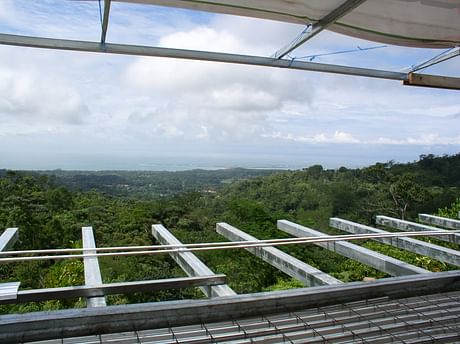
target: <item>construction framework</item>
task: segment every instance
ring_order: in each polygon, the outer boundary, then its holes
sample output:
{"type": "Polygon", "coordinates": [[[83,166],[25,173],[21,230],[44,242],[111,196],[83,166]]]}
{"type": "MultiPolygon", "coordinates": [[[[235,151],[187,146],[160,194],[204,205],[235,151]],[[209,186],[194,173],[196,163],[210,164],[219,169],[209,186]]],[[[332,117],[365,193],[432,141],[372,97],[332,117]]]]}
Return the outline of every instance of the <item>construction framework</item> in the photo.
{"type": "MultiPolygon", "coordinates": [[[[260,240],[228,224],[218,223],[216,230],[233,241],[221,243],[183,244],[162,225],[152,225],[152,233],[162,245],[143,247],[97,248],[92,227],[82,227],[83,249],[10,251],[18,236],[18,228],[6,229],[0,237],[0,264],[19,261],[50,259],[84,259],[85,285],[80,286],[30,290],[22,290],[19,282],[0,283],[0,305],[81,297],[87,300],[87,308],[0,316],[0,343],[12,343],[45,340],[58,343],[75,342],[99,343],[105,341],[130,343],[153,342],[172,343],[189,342],[212,343],[222,341],[244,343],[294,342],[299,341],[320,342],[387,342],[414,343],[439,341],[452,342],[460,341],[460,271],[434,272],[353,244],[349,240],[376,240],[453,264],[459,265],[457,250],[420,242],[409,238],[413,236],[432,236],[458,245],[459,221],[421,214],[419,221],[455,230],[444,229],[377,216],[377,223],[413,232],[391,233],[339,219],[331,219],[331,225],[342,230],[355,231],[360,234],[332,236],[285,220],[278,221],[278,227],[297,238],[260,240]],[[223,249],[245,249],[290,276],[311,287],[284,291],[237,295],[227,284],[226,276],[212,271],[192,251],[218,250],[223,249]],[[169,254],[189,277],[104,284],[98,262],[98,256],[127,256],[145,254],[169,254]],[[316,244],[393,276],[370,282],[345,283],[274,247],[294,244],[316,244]],[[199,300],[185,300],[114,306],[107,304],[106,295],[192,287],[201,289],[207,298],[199,300]],[[35,256],[17,257],[22,254],[35,256]]],[[[405,85],[460,89],[460,78],[421,74],[420,70],[458,56],[460,52],[454,41],[428,43],[453,46],[453,51],[416,65],[408,72],[401,72],[309,62],[289,58],[288,54],[325,30],[338,25],[339,21],[371,1],[361,0],[344,0],[339,6],[317,18],[294,18],[288,14],[277,15],[308,26],[297,39],[269,57],[111,43],[107,41],[112,0],[104,0],[100,40],[96,42],[16,35],[0,33],[0,44],[16,46],[75,51],[199,60],[339,74],[400,81],[405,85]]],[[[276,19],[274,12],[235,7],[229,10],[212,1],[124,0],[130,2],[192,8],[204,7],[215,12],[235,14],[247,13],[258,18],[276,19]]]]}
{"type": "MultiPolygon", "coordinates": [[[[184,244],[162,225],[152,225],[152,233],[161,245],[97,248],[92,227],[82,227],[83,249],[54,249],[19,251],[7,250],[0,253],[0,264],[34,259],[75,258],[84,260],[86,286],[82,286],[29,290],[20,290],[20,282],[0,283],[0,305],[80,297],[87,298],[87,310],[80,309],[0,316],[0,342],[10,343],[43,340],[99,342],[105,340],[127,342],[176,342],[195,340],[205,343],[221,340],[245,340],[249,342],[290,341],[312,337],[326,342],[337,338],[366,340],[389,338],[396,342],[414,338],[434,338],[454,343],[459,338],[460,328],[460,271],[432,272],[363,248],[347,241],[374,239],[389,244],[413,240],[413,244],[400,248],[412,250],[418,241],[406,237],[427,236],[447,238],[457,237],[458,231],[432,227],[428,230],[390,233],[375,229],[372,233],[367,233],[372,228],[332,217],[330,221],[331,227],[347,231],[357,231],[361,234],[330,235],[284,220],[278,221],[278,228],[292,234],[296,238],[260,240],[226,223],[218,223],[215,231],[233,241],[216,243],[184,244]],[[237,295],[227,284],[226,276],[214,273],[191,251],[245,249],[309,287],[287,291],[237,295]],[[169,254],[189,276],[170,279],[103,284],[97,258],[105,254],[119,256],[136,254],[169,254]],[[316,244],[396,277],[367,282],[344,283],[274,247],[294,244],[316,244]],[[105,295],[131,293],[192,287],[199,287],[208,298],[203,300],[172,301],[120,306],[107,306],[105,295]]],[[[7,229],[0,237],[2,241],[12,243],[17,236],[17,229],[7,229]]],[[[447,248],[431,244],[430,248],[444,252],[447,248]]],[[[450,219],[438,219],[438,222],[448,226],[450,219]]],[[[419,242],[419,249],[426,250],[426,242],[419,242]]]]}

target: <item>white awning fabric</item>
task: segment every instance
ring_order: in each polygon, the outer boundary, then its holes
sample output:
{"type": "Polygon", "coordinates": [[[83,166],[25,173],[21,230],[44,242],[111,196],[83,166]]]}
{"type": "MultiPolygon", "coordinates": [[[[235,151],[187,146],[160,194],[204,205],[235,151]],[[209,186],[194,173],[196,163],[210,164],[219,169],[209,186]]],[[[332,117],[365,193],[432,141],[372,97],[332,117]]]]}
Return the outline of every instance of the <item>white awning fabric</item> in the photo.
{"type": "MultiPolygon", "coordinates": [[[[460,0],[368,0],[327,28],[339,33],[359,38],[388,44],[426,48],[447,48],[460,45],[460,0]]],[[[203,0],[113,0],[116,1],[178,7],[183,8],[268,19],[305,25],[316,22],[345,2],[344,0],[203,0]]]]}

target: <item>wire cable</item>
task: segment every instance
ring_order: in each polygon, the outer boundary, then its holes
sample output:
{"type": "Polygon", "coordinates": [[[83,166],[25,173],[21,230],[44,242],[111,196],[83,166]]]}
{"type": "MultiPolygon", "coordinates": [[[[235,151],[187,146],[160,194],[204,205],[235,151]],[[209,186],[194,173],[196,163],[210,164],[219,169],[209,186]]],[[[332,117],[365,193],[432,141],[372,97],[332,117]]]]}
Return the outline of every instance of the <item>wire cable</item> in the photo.
{"type": "MultiPolygon", "coordinates": [[[[6,263],[26,261],[46,260],[77,259],[93,257],[122,256],[147,255],[170,253],[180,253],[196,251],[206,251],[226,249],[233,249],[280,246],[296,244],[302,244],[357,240],[364,240],[376,238],[408,237],[411,236],[426,236],[447,235],[459,233],[460,231],[449,231],[449,233],[437,231],[426,231],[422,232],[409,232],[387,233],[356,234],[329,236],[295,238],[248,241],[213,243],[188,244],[180,245],[158,245],[152,246],[147,250],[84,254],[49,255],[43,256],[32,256],[5,258],[0,258],[0,263],[6,263]]],[[[19,251],[24,255],[28,251],[19,251]]],[[[97,250],[104,250],[110,248],[100,248],[97,250]]],[[[94,248],[89,249],[94,251],[94,248]]]]}

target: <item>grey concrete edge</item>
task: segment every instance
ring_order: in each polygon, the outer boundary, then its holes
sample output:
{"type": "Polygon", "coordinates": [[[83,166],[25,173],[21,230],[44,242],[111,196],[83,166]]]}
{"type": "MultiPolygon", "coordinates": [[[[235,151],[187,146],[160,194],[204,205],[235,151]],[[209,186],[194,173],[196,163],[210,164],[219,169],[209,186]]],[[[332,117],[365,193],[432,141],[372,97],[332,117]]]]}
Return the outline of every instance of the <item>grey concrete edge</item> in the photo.
{"type": "Polygon", "coordinates": [[[417,296],[449,291],[460,290],[460,270],[390,278],[369,282],[357,282],[331,286],[323,286],[282,291],[221,297],[212,299],[175,301],[113,306],[97,308],[78,309],[0,316],[0,342],[8,343],[118,332],[188,325],[236,319],[247,317],[292,311],[380,297],[400,298],[417,296]]]}

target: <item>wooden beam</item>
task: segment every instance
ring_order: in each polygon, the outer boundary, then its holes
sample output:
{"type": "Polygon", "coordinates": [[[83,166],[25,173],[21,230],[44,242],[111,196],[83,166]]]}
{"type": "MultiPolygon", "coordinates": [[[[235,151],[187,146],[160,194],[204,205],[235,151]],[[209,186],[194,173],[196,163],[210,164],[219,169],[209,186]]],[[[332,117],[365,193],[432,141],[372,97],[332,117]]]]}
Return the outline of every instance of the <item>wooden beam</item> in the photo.
{"type": "Polygon", "coordinates": [[[404,80],[403,83],[404,85],[413,86],[418,86],[436,88],[449,89],[456,90],[460,90],[460,78],[456,77],[451,77],[432,75],[409,73],[407,80],[404,80]]]}

